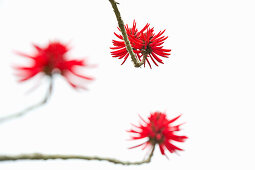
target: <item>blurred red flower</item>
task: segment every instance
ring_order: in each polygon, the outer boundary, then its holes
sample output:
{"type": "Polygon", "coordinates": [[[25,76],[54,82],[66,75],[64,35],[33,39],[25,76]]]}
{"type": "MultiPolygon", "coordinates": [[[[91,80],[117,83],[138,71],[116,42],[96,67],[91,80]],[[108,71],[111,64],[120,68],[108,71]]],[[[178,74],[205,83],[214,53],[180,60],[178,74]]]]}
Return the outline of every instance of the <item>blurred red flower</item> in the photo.
{"type": "Polygon", "coordinates": [[[72,87],[77,88],[84,88],[83,86],[77,85],[77,84],[73,82],[73,78],[76,77],[87,80],[92,80],[92,78],[87,76],[82,75],[77,73],[76,68],[77,67],[86,67],[87,65],[85,61],[86,60],[69,60],[66,55],[69,50],[69,48],[65,45],[59,42],[51,42],[44,48],[42,48],[37,45],[33,45],[36,50],[36,51],[33,55],[29,55],[19,52],[17,52],[17,54],[23,56],[32,60],[32,64],[29,66],[17,66],[14,68],[18,71],[17,75],[18,75],[20,79],[18,81],[23,82],[32,78],[40,73],[45,74],[43,75],[51,76],[56,73],[58,73],[63,76],[72,87]]]}
{"type": "Polygon", "coordinates": [[[133,140],[143,139],[145,138],[148,140],[143,143],[138,145],[130,148],[135,148],[140,146],[144,146],[143,149],[147,148],[146,147],[158,144],[162,155],[165,155],[165,149],[172,153],[177,151],[177,150],[181,151],[184,150],[176,146],[171,142],[173,141],[180,142],[184,142],[187,137],[185,136],[180,136],[175,134],[176,131],[180,131],[180,127],[181,125],[182,124],[173,126],[172,123],[178,119],[181,115],[180,115],[175,118],[170,120],[168,119],[167,118],[165,113],[157,112],[155,112],[150,115],[148,119],[150,121],[145,121],[144,119],[140,117],[143,122],[143,123],[138,126],[132,125],[138,130],[134,130],[132,129],[127,132],[133,133],[131,134],[135,135],[130,138],[133,140]]]}
{"type": "MultiPolygon", "coordinates": [[[[147,58],[145,63],[144,64],[147,62],[151,69],[151,63],[150,65],[149,58],[150,58],[153,63],[158,67],[158,63],[164,64],[162,60],[158,57],[163,57],[167,58],[170,54],[171,49],[164,49],[162,45],[163,45],[164,41],[169,37],[162,36],[165,31],[160,31],[159,33],[155,34],[154,32],[154,28],[150,28],[148,23],[144,26],[142,30],[138,31],[137,26],[136,28],[136,23],[134,20],[133,24],[133,28],[129,28],[126,24],[125,29],[127,33],[131,46],[136,56],[140,61],[143,56],[143,55],[147,55],[147,58]]],[[[122,63],[123,65],[129,55],[128,51],[126,49],[124,41],[122,35],[115,33],[114,33],[118,39],[121,39],[119,41],[115,40],[112,41],[114,47],[109,48],[113,50],[111,53],[113,57],[117,57],[119,59],[123,59],[124,57],[124,61],[122,63]]]]}

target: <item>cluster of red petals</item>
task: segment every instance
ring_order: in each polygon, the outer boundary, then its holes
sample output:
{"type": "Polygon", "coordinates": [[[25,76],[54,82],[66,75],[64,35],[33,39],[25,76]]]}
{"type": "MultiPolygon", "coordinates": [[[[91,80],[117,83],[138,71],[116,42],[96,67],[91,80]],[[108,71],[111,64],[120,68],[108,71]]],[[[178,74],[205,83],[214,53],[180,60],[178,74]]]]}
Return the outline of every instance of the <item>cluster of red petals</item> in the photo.
{"type": "Polygon", "coordinates": [[[43,73],[44,75],[51,76],[55,73],[58,73],[63,76],[72,87],[77,88],[85,88],[82,86],[80,86],[73,82],[74,78],[76,77],[87,80],[92,80],[92,78],[77,73],[75,69],[79,66],[79,67],[83,67],[87,66],[87,65],[84,60],[68,60],[66,55],[69,50],[69,48],[65,45],[59,42],[51,42],[44,48],[40,47],[37,45],[33,45],[36,50],[34,54],[33,55],[29,55],[19,52],[17,53],[22,56],[23,56],[32,60],[32,62],[30,66],[19,66],[15,67],[18,72],[19,80],[21,82],[28,80],[32,78],[40,73],[43,73]]]}
{"type": "Polygon", "coordinates": [[[132,133],[135,136],[132,136],[132,140],[144,139],[144,138],[148,139],[147,141],[143,143],[136,146],[130,148],[140,147],[138,146],[144,146],[143,149],[144,149],[148,146],[158,144],[162,155],[165,155],[165,149],[172,153],[178,151],[182,151],[182,149],[176,146],[171,142],[173,141],[180,142],[184,142],[187,137],[185,136],[180,136],[175,134],[176,131],[180,131],[180,127],[181,125],[182,124],[173,126],[172,123],[176,121],[181,115],[176,117],[176,118],[169,120],[166,115],[165,113],[158,112],[154,112],[149,116],[148,121],[145,121],[142,117],[141,120],[143,121],[143,125],[141,124],[138,126],[132,125],[138,130],[129,130],[128,132],[132,133]]]}
{"type": "MultiPolygon", "coordinates": [[[[130,29],[128,25],[124,26],[128,36],[129,41],[136,56],[140,61],[144,54],[148,56],[147,57],[145,64],[147,62],[151,69],[151,65],[149,59],[158,67],[158,63],[164,64],[161,58],[159,57],[163,57],[167,58],[170,54],[171,49],[164,49],[162,45],[163,45],[164,41],[169,37],[163,36],[164,31],[160,31],[159,33],[155,34],[154,32],[154,28],[150,28],[148,23],[144,26],[142,30],[138,31],[137,27],[136,26],[136,22],[134,21],[132,26],[130,29]]],[[[121,40],[113,40],[113,47],[109,48],[112,49],[111,55],[119,59],[123,59],[125,60],[121,63],[123,64],[127,59],[129,55],[128,51],[126,49],[122,34],[113,33],[117,36],[117,38],[121,40]]]]}

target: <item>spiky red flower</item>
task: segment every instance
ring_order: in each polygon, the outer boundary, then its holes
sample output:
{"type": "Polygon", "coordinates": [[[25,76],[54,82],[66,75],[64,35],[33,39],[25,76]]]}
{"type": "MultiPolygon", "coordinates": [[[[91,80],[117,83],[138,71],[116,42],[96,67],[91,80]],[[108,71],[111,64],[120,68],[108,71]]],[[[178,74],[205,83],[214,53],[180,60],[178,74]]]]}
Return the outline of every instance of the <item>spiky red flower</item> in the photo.
{"type": "MultiPolygon", "coordinates": [[[[109,48],[113,50],[111,53],[113,57],[118,57],[118,59],[123,59],[124,57],[124,61],[121,63],[124,64],[129,55],[128,51],[126,49],[125,43],[121,34],[118,34],[114,32],[114,34],[122,41],[112,40],[114,47],[109,48]]],[[[137,56],[138,53],[140,53],[139,48],[141,48],[140,46],[136,46],[139,44],[137,42],[140,36],[145,29],[149,26],[148,24],[140,31],[139,32],[136,26],[136,22],[134,20],[133,25],[133,27],[131,28],[129,28],[128,23],[125,27],[126,33],[127,31],[128,38],[133,49],[133,50],[137,56]]],[[[121,30],[118,27],[119,31],[121,30]]],[[[137,57],[140,59],[138,56],[137,57]]]]}
{"type": "MultiPolygon", "coordinates": [[[[164,64],[162,60],[158,57],[163,57],[167,58],[170,54],[171,49],[164,49],[162,45],[163,45],[164,41],[169,37],[162,36],[165,31],[161,31],[157,34],[154,33],[154,28],[150,28],[148,23],[144,26],[142,30],[138,31],[137,26],[136,28],[136,23],[134,20],[133,24],[133,28],[129,28],[126,24],[125,29],[127,33],[131,46],[136,56],[140,61],[143,56],[143,55],[147,55],[147,57],[146,61],[149,65],[151,69],[151,63],[150,65],[149,58],[150,58],[153,63],[158,67],[158,63],[164,64]]],[[[120,41],[114,40],[112,41],[114,47],[109,48],[113,50],[111,53],[113,57],[118,57],[118,59],[123,59],[124,57],[124,61],[122,63],[123,65],[129,55],[128,51],[126,49],[122,34],[113,33],[120,39],[120,41]]],[[[145,67],[145,62],[144,65],[145,67]]]]}
{"type": "Polygon", "coordinates": [[[34,54],[33,55],[29,55],[19,52],[17,53],[20,55],[28,58],[32,60],[32,64],[29,66],[18,66],[14,68],[18,71],[18,76],[20,77],[19,82],[23,82],[32,78],[40,73],[45,74],[43,75],[51,76],[56,73],[58,73],[63,76],[72,87],[77,88],[83,88],[83,86],[77,85],[77,84],[73,82],[73,78],[78,77],[82,79],[88,80],[92,80],[92,78],[77,73],[76,68],[79,67],[86,67],[87,65],[85,61],[86,60],[71,60],[67,59],[67,54],[69,50],[69,48],[65,45],[59,42],[50,42],[46,47],[42,48],[37,45],[33,45],[36,50],[34,54]]]}
{"type": "Polygon", "coordinates": [[[172,153],[177,151],[178,150],[182,151],[182,149],[172,144],[172,141],[180,142],[184,142],[187,137],[185,136],[180,136],[175,134],[176,131],[180,131],[180,127],[181,125],[182,124],[173,126],[172,123],[178,119],[181,115],[180,115],[173,119],[169,120],[166,115],[165,113],[158,112],[154,112],[149,116],[148,121],[146,121],[142,118],[140,117],[143,122],[144,125],[140,124],[139,126],[132,125],[138,130],[132,130],[127,131],[135,135],[130,139],[135,140],[147,138],[147,141],[143,143],[136,146],[130,148],[135,148],[140,146],[144,146],[143,149],[147,147],[147,146],[154,145],[158,144],[162,155],[165,155],[165,149],[172,153]]]}

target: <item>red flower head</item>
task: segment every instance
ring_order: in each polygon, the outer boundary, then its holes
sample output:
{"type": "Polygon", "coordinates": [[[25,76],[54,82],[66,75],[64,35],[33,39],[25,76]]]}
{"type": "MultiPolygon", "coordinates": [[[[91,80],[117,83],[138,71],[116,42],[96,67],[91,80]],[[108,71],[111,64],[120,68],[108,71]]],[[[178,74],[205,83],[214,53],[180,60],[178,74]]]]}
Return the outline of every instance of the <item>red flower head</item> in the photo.
{"type": "Polygon", "coordinates": [[[79,78],[88,80],[92,80],[92,78],[82,75],[78,74],[75,69],[79,66],[82,67],[88,66],[87,65],[84,60],[68,60],[66,55],[69,50],[67,46],[59,42],[50,42],[47,47],[43,48],[40,47],[36,45],[34,45],[36,51],[33,55],[29,55],[22,53],[18,52],[19,55],[26,57],[32,60],[32,64],[29,66],[20,66],[16,67],[16,68],[18,72],[18,76],[20,77],[19,81],[22,82],[32,78],[38,74],[43,73],[44,75],[51,76],[55,73],[58,73],[62,75],[72,87],[77,88],[84,88],[81,86],[79,86],[73,82],[72,77],[73,76],[79,77],[79,78]]]}
{"type": "MultiPolygon", "coordinates": [[[[141,62],[142,55],[147,55],[147,59],[146,59],[151,69],[151,65],[148,59],[150,58],[153,63],[157,66],[158,66],[157,62],[163,64],[164,64],[162,60],[158,56],[167,58],[170,54],[171,49],[163,49],[162,45],[164,42],[168,37],[162,36],[165,31],[161,31],[157,34],[154,33],[154,28],[149,28],[149,24],[146,24],[140,32],[136,27],[136,23],[134,20],[133,24],[133,28],[129,28],[127,24],[125,27],[126,31],[131,45],[136,56],[141,62]]],[[[120,40],[121,41],[113,40],[113,45],[115,46],[110,48],[113,50],[111,53],[113,57],[117,57],[120,59],[124,58],[123,65],[129,55],[128,51],[126,49],[125,44],[123,38],[123,36],[118,34],[114,33],[120,40]]]]}
{"type": "Polygon", "coordinates": [[[180,131],[180,128],[181,124],[179,125],[173,126],[172,123],[178,119],[181,115],[176,117],[176,118],[169,120],[167,118],[165,113],[157,112],[155,112],[150,115],[148,119],[149,120],[148,122],[144,120],[140,117],[144,124],[145,125],[141,125],[137,126],[133,125],[138,130],[129,130],[128,132],[135,134],[135,136],[132,136],[132,140],[142,139],[146,138],[149,139],[145,142],[139,145],[130,148],[133,148],[138,147],[144,145],[143,149],[147,147],[149,145],[153,145],[158,144],[162,155],[165,155],[165,149],[172,153],[182,149],[172,144],[172,141],[183,142],[188,138],[185,136],[179,136],[175,134],[176,131],[180,131]]]}

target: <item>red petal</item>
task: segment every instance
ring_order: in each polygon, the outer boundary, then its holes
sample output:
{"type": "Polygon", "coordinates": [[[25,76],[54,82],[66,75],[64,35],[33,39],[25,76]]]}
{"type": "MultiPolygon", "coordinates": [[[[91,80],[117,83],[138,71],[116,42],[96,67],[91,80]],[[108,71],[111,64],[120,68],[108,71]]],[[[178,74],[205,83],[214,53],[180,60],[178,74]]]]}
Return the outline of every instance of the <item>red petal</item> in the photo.
{"type": "Polygon", "coordinates": [[[131,147],[127,148],[129,149],[132,149],[143,145],[147,143],[148,142],[144,142],[144,143],[131,147]]]}
{"type": "Polygon", "coordinates": [[[165,145],[160,144],[159,146],[161,154],[164,155],[165,155],[164,146],[165,145]]]}
{"type": "Polygon", "coordinates": [[[168,125],[169,124],[175,121],[179,118],[180,118],[181,115],[180,115],[175,118],[168,121],[168,125]]]}

